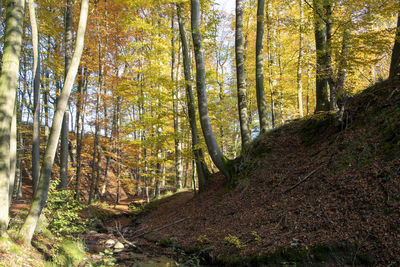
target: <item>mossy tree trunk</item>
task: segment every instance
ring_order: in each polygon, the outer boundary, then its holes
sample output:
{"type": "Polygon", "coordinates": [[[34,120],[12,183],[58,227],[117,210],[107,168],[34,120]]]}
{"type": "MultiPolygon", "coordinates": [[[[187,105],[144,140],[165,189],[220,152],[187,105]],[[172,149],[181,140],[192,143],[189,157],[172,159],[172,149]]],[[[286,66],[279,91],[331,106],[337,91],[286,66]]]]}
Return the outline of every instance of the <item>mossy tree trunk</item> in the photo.
{"type": "Polygon", "coordinates": [[[244,56],[243,43],[243,0],[236,0],[236,12],[235,35],[235,48],[236,68],[237,88],[237,92],[238,106],[240,127],[242,146],[243,151],[250,143],[251,139],[251,132],[249,128],[249,121],[247,109],[246,85],[245,80],[244,56]]]}
{"type": "Polygon", "coordinates": [[[0,77],[0,204],[0,236],[7,236],[7,231],[9,219],[9,190],[10,168],[10,147],[11,127],[14,110],[18,76],[19,68],[19,57],[21,49],[24,15],[24,10],[25,0],[8,0],[6,8],[6,13],[4,44],[2,59],[2,67],[0,77]]]}

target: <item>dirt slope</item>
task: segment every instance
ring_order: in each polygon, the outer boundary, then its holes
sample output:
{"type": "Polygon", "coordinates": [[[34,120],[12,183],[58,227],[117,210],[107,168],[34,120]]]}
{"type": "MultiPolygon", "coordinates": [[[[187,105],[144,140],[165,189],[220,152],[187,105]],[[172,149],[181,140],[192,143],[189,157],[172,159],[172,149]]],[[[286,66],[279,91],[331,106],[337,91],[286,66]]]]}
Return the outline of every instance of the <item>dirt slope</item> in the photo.
{"type": "Polygon", "coordinates": [[[160,201],[152,212],[140,219],[138,229],[154,229],[185,218],[186,220],[151,234],[146,237],[188,249],[199,248],[211,248],[210,257],[228,262],[234,258],[273,253],[282,248],[296,248],[310,260],[317,260],[317,248],[348,254],[342,258],[333,255],[321,257],[320,262],[343,265],[352,264],[367,265],[400,264],[400,81],[385,81],[348,100],[343,123],[339,125],[332,114],[321,114],[292,122],[254,141],[250,151],[240,159],[238,185],[233,189],[229,189],[221,175],[215,175],[210,179],[208,192],[193,197],[190,193],[182,193],[160,201]]]}

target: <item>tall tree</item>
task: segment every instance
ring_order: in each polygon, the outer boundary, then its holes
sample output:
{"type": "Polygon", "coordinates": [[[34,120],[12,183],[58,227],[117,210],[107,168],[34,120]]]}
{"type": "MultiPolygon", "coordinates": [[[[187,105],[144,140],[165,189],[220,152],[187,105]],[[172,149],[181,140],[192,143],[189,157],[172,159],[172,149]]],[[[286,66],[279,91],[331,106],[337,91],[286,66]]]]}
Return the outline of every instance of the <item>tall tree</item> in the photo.
{"type": "Polygon", "coordinates": [[[51,172],[57,148],[58,140],[60,135],[64,113],[67,107],[68,101],[74,82],[77,73],[84,44],[84,37],[86,29],[86,25],[88,14],[89,0],[82,0],[81,5],[80,17],[77,32],[75,48],[70,67],[64,83],[63,89],[58,99],[51,130],[48,142],[46,148],[40,175],[38,187],[34,195],[32,204],[24,223],[20,231],[20,235],[25,243],[30,243],[39,218],[46,201],[49,187],[51,172]]]}
{"type": "Polygon", "coordinates": [[[2,67],[0,77],[0,203],[2,203],[0,206],[0,236],[6,237],[9,219],[8,211],[9,209],[9,190],[10,168],[10,147],[11,127],[14,110],[18,76],[19,68],[19,57],[21,49],[24,15],[24,10],[25,0],[7,0],[4,42],[2,61],[2,67]]]}
{"type": "Polygon", "coordinates": [[[199,0],[191,0],[191,26],[196,66],[196,87],[198,99],[198,106],[201,126],[207,147],[212,160],[219,170],[224,174],[227,179],[231,180],[231,174],[227,162],[227,160],[222,153],[218,145],[210,123],[205,81],[205,72],[204,55],[202,47],[202,42],[199,24],[200,24],[200,4],[199,0]]]}
{"type": "Polygon", "coordinates": [[[34,90],[33,105],[34,112],[33,113],[33,122],[32,145],[32,170],[33,192],[36,191],[39,178],[40,166],[40,67],[39,44],[38,28],[37,26],[35,10],[35,4],[33,0],[29,0],[28,3],[32,36],[33,60],[33,73],[34,81],[33,86],[34,90]]]}
{"type": "Polygon", "coordinates": [[[297,71],[297,91],[298,105],[299,113],[300,117],[303,117],[303,104],[302,83],[302,69],[303,49],[304,29],[304,13],[303,0],[298,0],[299,2],[300,15],[299,24],[299,50],[298,54],[297,71]]]}
{"type": "Polygon", "coordinates": [[[391,60],[390,67],[389,78],[393,78],[396,76],[400,75],[400,7],[398,7],[398,15],[396,32],[394,45],[393,46],[391,60]]]}
{"type": "MultiPolygon", "coordinates": [[[[60,155],[60,188],[66,187],[68,182],[68,145],[69,139],[68,135],[69,131],[69,108],[67,108],[64,113],[63,123],[62,123],[60,155]]],[[[73,50],[73,31],[72,27],[73,23],[73,0],[66,0],[65,13],[65,52],[64,59],[65,57],[64,76],[65,81],[67,74],[70,67],[72,58],[73,50]]]]}
{"type": "Polygon", "coordinates": [[[265,94],[264,87],[264,78],[263,47],[264,25],[264,14],[265,0],[257,0],[257,24],[256,47],[256,91],[258,112],[259,116],[260,128],[260,133],[265,133],[268,129],[268,116],[266,108],[265,94]]]}
{"type": "Polygon", "coordinates": [[[315,112],[326,111],[330,109],[329,99],[328,84],[327,73],[326,34],[326,30],[323,17],[324,12],[323,7],[323,0],[313,0],[314,18],[314,32],[315,36],[316,56],[316,107],[315,112]]]}
{"type": "Polygon", "coordinates": [[[248,117],[245,77],[243,46],[243,0],[236,0],[236,16],[235,39],[235,44],[236,66],[237,88],[237,92],[238,106],[240,127],[242,144],[242,149],[244,149],[250,144],[251,138],[251,132],[249,128],[249,121],[248,117]]]}
{"type": "Polygon", "coordinates": [[[185,30],[185,25],[184,21],[182,17],[182,5],[177,5],[177,10],[179,29],[180,36],[182,47],[183,61],[184,75],[186,87],[186,94],[188,106],[188,114],[191,131],[192,143],[192,149],[194,156],[198,175],[199,187],[199,191],[204,191],[205,182],[209,175],[209,171],[206,164],[204,159],[204,155],[202,149],[198,147],[199,142],[198,137],[198,132],[196,122],[196,116],[195,105],[192,87],[191,61],[189,53],[185,30]]]}

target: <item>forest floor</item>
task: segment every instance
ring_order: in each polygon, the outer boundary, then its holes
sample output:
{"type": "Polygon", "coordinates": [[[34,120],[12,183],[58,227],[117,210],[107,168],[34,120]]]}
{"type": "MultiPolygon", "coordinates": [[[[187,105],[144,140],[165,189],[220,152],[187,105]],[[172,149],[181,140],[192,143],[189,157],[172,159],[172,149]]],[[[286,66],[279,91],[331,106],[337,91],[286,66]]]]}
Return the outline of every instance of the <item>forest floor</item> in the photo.
{"type": "MultiPolygon", "coordinates": [[[[125,196],[119,206],[101,205],[92,211],[100,220],[97,228],[80,237],[89,249],[91,261],[111,262],[121,266],[161,266],[181,264],[185,266],[209,265],[262,266],[266,265],[365,266],[400,266],[400,82],[384,81],[349,99],[341,123],[333,113],[322,113],[296,120],[255,139],[248,151],[234,162],[238,174],[229,184],[221,174],[215,174],[210,177],[205,191],[201,194],[185,191],[152,202],[133,212],[127,206],[141,206],[142,199],[125,196]],[[123,249],[109,248],[112,242],[122,242],[123,249]]],[[[16,212],[24,206],[14,206],[16,212]]],[[[18,202],[14,205],[28,205],[18,202]]]]}
{"type": "Polygon", "coordinates": [[[400,265],[400,83],[385,81],[348,100],[342,123],[338,123],[333,113],[322,113],[291,122],[255,140],[249,150],[236,163],[239,170],[234,187],[227,183],[221,174],[211,176],[206,192],[194,196],[186,191],[153,203],[148,214],[137,218],[134,225],[127,228],[124,234],[126,239],[138,242],[137,233],[166,227],[160,230],[149,233],[143,237],[162,246],[182,249],[188,253],[192,252],[208,263],[220,265],[234,265],[281,264],[285,262],[294,262],[298,264],[367,265],[400,265]]]}

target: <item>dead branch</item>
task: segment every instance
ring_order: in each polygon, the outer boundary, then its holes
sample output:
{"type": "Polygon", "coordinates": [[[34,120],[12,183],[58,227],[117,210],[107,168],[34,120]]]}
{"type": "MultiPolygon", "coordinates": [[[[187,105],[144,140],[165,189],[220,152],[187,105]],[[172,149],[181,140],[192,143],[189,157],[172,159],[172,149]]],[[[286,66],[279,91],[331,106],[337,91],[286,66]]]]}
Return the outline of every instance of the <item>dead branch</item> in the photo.
{"type": "Polygon", "coordinates": [[[166,228],[181,222],[185,221],[188,218],[184,218],[179,220],[163,226],[146,232],[135,236],[132,238],[135,238],[143,236],[150,233],[159,231],[166,228]]]}
{"type": "Polygon", "coordinates": [[[322,165],[312,171],[304,178],[299,182],[290,188],[284,191],[283,194],[287,193],[294,189],[298,186],[306,181],[318,170],[322,167],[322,165]]]}

